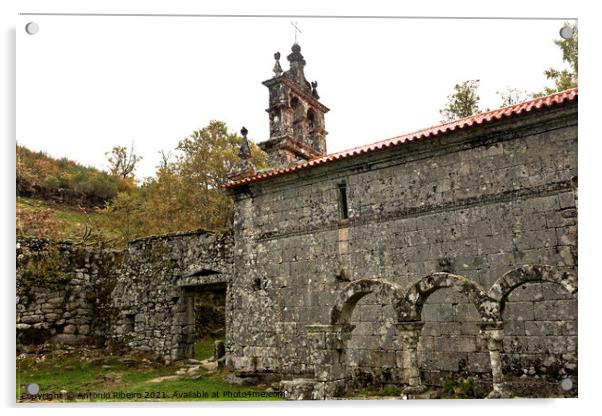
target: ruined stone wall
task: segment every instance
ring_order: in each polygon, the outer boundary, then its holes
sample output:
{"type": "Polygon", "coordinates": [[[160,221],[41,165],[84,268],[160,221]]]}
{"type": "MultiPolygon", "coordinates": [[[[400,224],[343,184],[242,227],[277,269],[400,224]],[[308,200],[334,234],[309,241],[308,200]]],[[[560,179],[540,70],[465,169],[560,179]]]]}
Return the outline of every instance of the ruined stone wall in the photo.
{"type": "MultiPolygon", "coordinates": [[[[406,287],[433,272],[447,271],[466,276],[487,291],[501,275],[524,264],[544,264],[577,271],[577,107],[573,105],[504,121],[353,158],[256,183],[236,191],[234,278],[231,289],[233,322],[227,337],[230,366],[240,370],[281,373],[286,377],[314,374],[304,325],[330,323],[329,313],[336,296],[350,281],[374,277],[406,287]],[[348,219],[342,219],[339,187],[344,181],[347,192],[348,219]]],[[[577,299],[550,282],[521,285],[508,296],[503,313],[505,328],[503,363],[505,373],[560,376],[576,374],[576,347],[577,299]]],[[[422,310],[423,329],[419,345],[420,371],[428,384],[439,384],[448,373],[488,374],[491,370],[487,350],[480,337],[475,308],[463,294],[453,289],[440,289],[428,298],[422,310]]],[[[396,338],[391,300],[371,294],[358,301],[351,321],[355,325],[346,359],[357,384],[398,382],[403,378],[398,367],[400,344],[396,338]]]]}
{"type": "Polygon", "coordinates": [[[232,236],[200,231],[153,237],[137,240],[130,243],[125,254],[123,267],[111,296],[114,308],[119,311],[111,331],[113,343],[156,354],[160,358],[167,362],[183,358],[192,357],[195,337],[195,314],[194,295],[205,287],[225,286],[231,277],[232,236]]]}
{"type": "Polygon", "coordinates": [[[145,238],[131,242],[124,252],[82,246],[64,242],[52,242],[42,239],[24,239],[17,242],[17,342],[20,349],[48,342],[74,345],[89,344],[114,348],[129,348],[152,353],[167,362],[193,356],[194,340],[201,334],[223,335],[207,315],[208,309],[220,323],[224,318],[223,304],[227,283],[231,277],[232,249],[232,236],[198,231],[145,238]]]}
{"type": "Polygon", "coordinates": [[[110,294],[115,284],[121,259],[120,253],[115,251],[83,246],[65,242],[53,242],[39,238],[26,238],[17,240],[16,300],[17,336],[17,350],[26,350],[34,345],[39,345],[47,342],[52,343],[73,345],[84,344],[104,345],[113,312],[110,300],[110,294]]]}

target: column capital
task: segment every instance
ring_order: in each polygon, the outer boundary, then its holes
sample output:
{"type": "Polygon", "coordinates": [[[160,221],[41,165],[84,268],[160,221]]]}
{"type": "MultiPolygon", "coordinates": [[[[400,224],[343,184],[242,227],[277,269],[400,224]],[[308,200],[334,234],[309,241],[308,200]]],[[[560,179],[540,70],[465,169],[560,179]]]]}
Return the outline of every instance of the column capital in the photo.
{"type": "Polygon", "coordinates": [[[503,322],[494,322],[490,323],[483,323],[480,325],[481,329],[480,331],[481,335],[487,343],[489,351],[499,351],[503,350],[502,344],[504,336],[504,327],[503,322]]]}

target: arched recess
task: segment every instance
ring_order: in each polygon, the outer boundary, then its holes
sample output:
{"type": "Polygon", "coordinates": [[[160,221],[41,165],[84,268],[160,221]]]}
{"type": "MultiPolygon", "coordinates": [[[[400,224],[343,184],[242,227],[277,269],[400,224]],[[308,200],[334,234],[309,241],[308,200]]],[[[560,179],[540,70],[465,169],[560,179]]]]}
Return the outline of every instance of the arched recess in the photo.
{"type": "Polygon", "coordinates": [[[331,324],[335,325],[342,324],[349,324],[356,304],[365,296],[371,293],[376,292],[390,298],[393,305],[396,310],[401,298],[403,291],[401,286],[393,283],[375,279],[362,279],[350,283],[345,287],[343,291],[339,293],[331,310],[330,318],[331,324]]]}
{"type": "MultiPolygon", "coordinates": [[[[500,364],[505,377],[529,377],[528,382],[518,383],[513,386],[513,393],[518,396],[535,394],[541,395],[546,393],[546,383],[559,381],[565,378],[574,378],[577,374],[577,303],[576,294],[578,290],[577,277],[573,271],[565,268],[543,265],[524,265],[508,272],[496,280],[489,290],[489,295],[499,301],[504,327],[503,335],[504,339],[503,346],[500,350],[500,364]]],[[[572,388],[566,395],[576,394],[576,388],[572,388]]]]}
{"type": "Polygon", "coordinates": [[[496,299],[490,297],[480,285],[463,276],[444,272],[437,272],[424,277],[404,291],[402,300],[399,304],[399,321],[420,321],[421,317],[422,307],[430,295],[436,291],[443,288],[453,288],[466,296],[475,306],[483,322],[496,322],[500,320],[500,314],[499,305],[496,299]]]}
{"type": "Polygon", "coordinates": [[[370,385],[396,384],[403,381],[403,372],[397,361],[397,356],[400,350],[396,337],[396,324],[398,313],[396,307],[401,298],[402,287],[394,283],[376,279],[363,279],[349,283],[338,293],[330,314],[330,324],[334,327],[347,328],[348,332],[347,337],[341,347],[337,359],[348,382],[355,387],[364,387],[370,385]]]}
{"type": "Polygon", "coordinates": [[[503,310],[505,302],[508,296],[515,288],[526,283],[549,282],[558,284],[572,294],[576,294],[578,286],[577,283],[577,276],[569,271],[556,267],[545,265],[524,265],[506,273],[493,283],[488,293],[489,297],[496,300],[500,303],[500,309],[503,310]]]}
{"type": "Polygon", "coordinates": [[[491,299],[479,284],[464,276],[443,272],[438,272],[423,277],[404,290],[403,299],[399,306],[399,322],[419,322],[414,335],[416,355],[411,365],[415,370],[415,378],[420,382],[436,386],[442,385],[444,375],[463,376],[468,373],[474,376],[477,397],[484,393],[484,388],[489,388],[489,379],[492,372],[491,355],[489,348],[482,336],[483,325],[492,325],[500,321],[499,304],[495,299],[491,299]]]}

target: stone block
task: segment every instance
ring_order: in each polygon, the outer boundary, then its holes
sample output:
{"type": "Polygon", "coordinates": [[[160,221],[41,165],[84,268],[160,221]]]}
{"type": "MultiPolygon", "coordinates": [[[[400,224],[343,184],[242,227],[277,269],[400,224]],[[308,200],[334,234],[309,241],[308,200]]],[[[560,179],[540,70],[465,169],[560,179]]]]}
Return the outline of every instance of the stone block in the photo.
{"type": "Polygon", "coordinates": [[[504,322],[504,334],[509,335],[520,335],[518,336],[526,335],[530,335],[525,333],[525,324],[533,322],[531,321],[524,322],[526,321],[517,320],[509,321],[508,320],[504,322]]]}
{"type": "Polygon", "coordinates": [[[437,369],[441,371],[449,371],[456,372],[460,370],[458,366],[459,360],[463,358],[465,354],[454,352],[437,352],[433,354],[433,368],[437,369]]]}
{"type": "Polygon", "coordinates": [[[76,332],[77,328],[75,325],[66,325],[63,329],[63,333],[66,334],[73,334],[76,332]]]}
{"type": "Polygon", "coordinates": [[[541,285],[542,289],[542,295],[543,293],[542,299],[547,301],[550,300],[571,300],[576,299],[576,296],[567,291],[564,287],[554,283],[544,283],[541,285]]]}
{"type": "Polygon", "coordinates": [[[319,381],[334,381],[346,378],[348,373],[346,366],[338,364],[333,365],[329,364],[323,364],[320,368],[316,368],[315,378],[319,381]]]}
{"type": "Polygon", "coordinates": [[[574,300],[553,300],[549,301],[543,301],[534,303],[534,315],[536,320],[577,320],[577,302],[574,300]]]}
{"type": "Polygon", "coordinates": [[[284,397],[287,400],[317,400],[324,399],[324,384],[312,379],[295,379],[293,380],[281,382],[281,386],[284,397]]]}
{"type": "Polygon", "coordinates": [[[457,321],[464,322],[480,322],[480,316],[475,306],[471,303],[461,303],[454,306],[455,318],[457,321]]]}
{"type": "Polygon", "coordinates": [[[506,302],[506,303],[503,315],[504,321],[519,320],[525,321],[534,319],[534,306],[533,302],[506,302]]]}
{"type": "Polygon", "coordinates": [[[507,302],[529,302],[542,300],[544,296],[541,283],[527,283],[519,286],[514,289],[510,293],[507,298],[507,302]]]}
{"type": "Polygon", "coordinates": [[[442,336],[437,338],[435,342],[435,350],[443,352],[473,352],[476,350],[475,337],[468,335],[453,335],[449,336],[442,336]]]}
{"type": "Polygon", "coordinates": [[[79,336],[74,334],[57,334],[57,335],[53,337],[53,341],[58,344],[71,345],[77,345],[81,343],[83,339],[79,336]]]}
{"type": "Polygon", "coordinates": [[[566,193],[561,193],[558,195],[560,208],[562,209],[567,208],[574,207],[576,206],[575,199],[575,194],[572,192],[564,192],[566,193]]]}
{"type": "Polygon", "coordinates": [[[355,336],[352,338],[357,339],[355,346],[356,345],[360,346],[363,349],[376,349],[380,348],[380,344],[379,339],[377,336],[362,336],[358,335],[357,337],[355,336]]]}
{"type": "Polygon", "coordinates": [[[21,315],[20,321],[23,323],[31,324],[41,322],[43,318],[42,316],[38,315],[23,315],[22,317],[21,315]]]}
{"type": "Polygon", "coordinates": [[[453,330],[458,323],[450,322],[452,323],[427,323],[423,326],[421,334],[423,339],[426,337],[440,336],[443,333],[454,333],[453,330]],[[444,329],[443,325],[447,325],[446,329],[444,329]],[[451,332],[445,332],[446,330],[451,332]]]}
{"type": "Polygon", "coordinates": [[[428,322],[434,322],[453,321],[453,308],[451,304],[429,304],[427,303],[423,305],[422,313],[423,321],[428,322]]]}
{"type": "Polygon", "coordinates": [[[468,368],[467,366],[468,371],[475,373],[488,373],[491,371],[491,367],[490,354],[487,352],[483,352],[479,353],[475,353],[468,355],[468,368]]]}

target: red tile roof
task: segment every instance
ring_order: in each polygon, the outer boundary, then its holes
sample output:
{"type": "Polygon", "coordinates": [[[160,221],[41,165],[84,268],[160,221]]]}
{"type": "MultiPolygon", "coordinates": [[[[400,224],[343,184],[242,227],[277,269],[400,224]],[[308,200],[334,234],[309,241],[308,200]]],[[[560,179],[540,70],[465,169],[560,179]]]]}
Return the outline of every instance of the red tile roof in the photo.
{"type": "Polygon", "coordinates": [[[465,129],[477,125],[481,125],[535,111],[555,107],[577,101],[578,95],[578,88],[574,88],[543,97],[524,102],[442,124],[436,126],[377,142],[314,158],[304,163],[289,167],[272,169],[247,178],[227,183],[224,187],[229,188],[294,172],[342,159],[360,155],[418,140],[422,140],[458,130],[465,129]]]}

